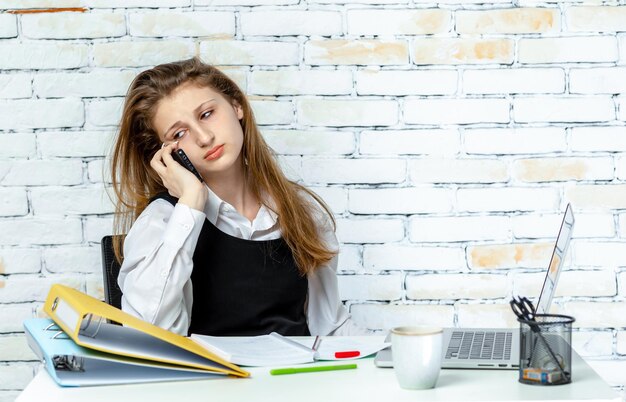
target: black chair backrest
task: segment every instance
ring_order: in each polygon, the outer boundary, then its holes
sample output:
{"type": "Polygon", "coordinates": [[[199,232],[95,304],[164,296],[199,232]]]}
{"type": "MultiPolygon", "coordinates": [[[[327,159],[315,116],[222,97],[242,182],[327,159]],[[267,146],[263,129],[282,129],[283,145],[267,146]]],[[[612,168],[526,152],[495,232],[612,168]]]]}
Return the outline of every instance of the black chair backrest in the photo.
{"type": "Polygon", "coordinates": [[[114,236],[109,235],[102,238],[101,245],[104,291],[105,301],[109,304],[117,308],[121,309],[121,304],[122,292],[118,285],[117,280],[121,266],[117,261],[114,254],[113,241],[114,236]]]}

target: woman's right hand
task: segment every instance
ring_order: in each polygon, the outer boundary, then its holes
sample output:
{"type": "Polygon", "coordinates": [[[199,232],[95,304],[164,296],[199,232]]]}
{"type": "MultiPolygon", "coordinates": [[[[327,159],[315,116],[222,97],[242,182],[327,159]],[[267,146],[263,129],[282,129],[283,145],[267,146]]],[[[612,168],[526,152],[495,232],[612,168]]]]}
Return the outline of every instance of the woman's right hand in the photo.
{"type": "Polygon", "coordinates": [[[151,167],[155,170],[161,179],[169,194],[178,198],[180,202],[192,208],[202,211],[205,205],[207,197],[207,190],[204,184],[197,179],[194,174],[174,160],[171,153],[179,146],[175,142],[162,148],[156,152],[150,162],[151,167]]]}

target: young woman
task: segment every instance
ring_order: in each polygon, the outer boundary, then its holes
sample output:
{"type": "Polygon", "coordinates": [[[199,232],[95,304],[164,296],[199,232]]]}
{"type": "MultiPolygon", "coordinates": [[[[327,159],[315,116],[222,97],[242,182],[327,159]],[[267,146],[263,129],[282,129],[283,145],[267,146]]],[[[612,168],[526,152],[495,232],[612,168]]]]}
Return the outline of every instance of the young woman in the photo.
{"type": "Polygon", "coordinates": [[[217,69],[194,59],[160,65],[139,74],[132,83],[126,98],[119,132],[113,151],[111,166],[113,186],[117,200],[115,227],[117,233],[127,233],[124,241],[119,235],[115,253],[123,261],[118,281],[123,293],[122,309],[154,324],[181,334],[197,333],[220,336],[265,334],[275,331],[285,335],[361,334],[365,332],[353,323],[339,298],[336,274],[338,243],[334,233],[334,220],[327,206],[311,191],[285,177],[260,133],[245,95],[231,79],[217,69]],[[182,148],[202,177],[203,182],[173,159],[171,153],[182,148]]]}

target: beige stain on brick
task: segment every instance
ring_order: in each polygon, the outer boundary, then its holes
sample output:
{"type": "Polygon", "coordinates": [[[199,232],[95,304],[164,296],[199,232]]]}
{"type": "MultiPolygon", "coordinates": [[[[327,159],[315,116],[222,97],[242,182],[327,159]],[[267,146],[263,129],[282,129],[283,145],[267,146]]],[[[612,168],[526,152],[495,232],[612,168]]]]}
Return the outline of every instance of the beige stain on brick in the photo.
{"type": "Polygon", "coordinates": [[[396,42],[366,41],[333,40],[331,41],[311,41],[310,44],[317,54],[312,58],[319,59],[338,64],[364,64],[370,62],[403,62],[408,60],[408,49],[405,43],[396,42]]]}
{"type": "Polygon", "coordinates": [[[6,281],[0,281],[0,288],[4,288],[6,283],[4,282],[6,281]]]}
{"type": "Polygon", "coordinates": [[[419,64],[451,64],[474,63],[487,63],[491,62],[506,63],[512,62],[513,58],[513,42],[507,39],[493,40],[453,39],[417,39],[414,44],[415,62],[419,64]]]}
{"type": "Polygon", "coordinates": [[[563,161],[546,159],[527,159],[521,160],[515,162],[515,173],[518,179],[528,182],[563,181],[568,180],[581,180],[585,178],[590,168],[584,160],[567,160],[563,161]]]}
{"type": "Polygon", "coordinates": [[[534,267],[544,262],[547,264],[550,254],[552,250],[553,244],[518,244],[514,245],[480,246],[475,247],[470,251],[471,266],[475,268],[504,268],[524,266],[534,267]]]}
{"type": "Polygon", "coordinates": [[[399,26],[401,32],[417,32],[425,34],[446,32],[450,17],[449,13],[438,10],[426,10],[418,13],[413,13],[412,18],[408,21],[402,22],[399,26]]]}
{"type": "Polygon", "coordinates": [[[553,30],[557,24],[556,17],[558,10],[550,9],[514,9],[512,10],[506,10],[459,12],[458,17],[458,31],[464,33],[532,33],[547,32],[553,30]]]}

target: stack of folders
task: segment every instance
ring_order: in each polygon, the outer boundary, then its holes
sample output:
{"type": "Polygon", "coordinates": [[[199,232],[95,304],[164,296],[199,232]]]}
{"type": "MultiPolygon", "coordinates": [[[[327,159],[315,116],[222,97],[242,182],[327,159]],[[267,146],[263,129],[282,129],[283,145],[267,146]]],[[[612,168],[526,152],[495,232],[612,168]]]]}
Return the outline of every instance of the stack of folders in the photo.
{"type": "Polygon", "coordinates": [[[248,377],[248,372],[208,351],[189,339],[145,322],[103,302],[71,288],[58,284],[52,286],[43,309],[52,319],[31,319],[24,322],[25,332],[29,345],[39,357],[52,378],[61,386],[79,386],[219,378],[227,376],[248,377]]]}

